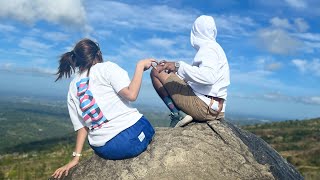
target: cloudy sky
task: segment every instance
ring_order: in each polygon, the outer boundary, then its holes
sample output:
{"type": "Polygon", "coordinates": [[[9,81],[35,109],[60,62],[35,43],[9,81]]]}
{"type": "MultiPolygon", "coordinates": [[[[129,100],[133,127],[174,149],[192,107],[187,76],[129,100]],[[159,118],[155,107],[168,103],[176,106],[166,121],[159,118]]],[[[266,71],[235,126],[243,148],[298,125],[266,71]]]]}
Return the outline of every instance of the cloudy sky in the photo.
{"type": "MultiPolygon", "coordinates": [[[[105,60],[113,61],[128,71],[131,78],[138,60],[149,57],[159,59],[192,61],[195,52],[192,48],[189,41],[190,29],[194,20],[200,15],[204,14],[213,16],[216,22],[218,33],[217,40],[224,49],[227,55],[231,72],[231,84],[229,88],[227,112],[286,119],[320,117],[320,34],[319,30],[320,4],[317,0],[302,1],[298,0],[250,0],[246,1],[226,0],[222,1],[218,0],[197,1],[189,0],[162,0],[152,1],[140,0],[132,1],[126,0],[120,1],[92,0],[88,1],[74,0],[57,0],[53,1],[33,0],[0,1],[0,77],[2,85],[0,91],[3,95],[13,95],[63,97],[67,94],[68,79],[54,84],[59,55],[70,50],[80,38],[89,37],[99,43],[105,60]]],[[[161,104],[160,100],[153,91],[148,72],[145,72],[143,86],[138,102],[157,104],[161,104]]]]}

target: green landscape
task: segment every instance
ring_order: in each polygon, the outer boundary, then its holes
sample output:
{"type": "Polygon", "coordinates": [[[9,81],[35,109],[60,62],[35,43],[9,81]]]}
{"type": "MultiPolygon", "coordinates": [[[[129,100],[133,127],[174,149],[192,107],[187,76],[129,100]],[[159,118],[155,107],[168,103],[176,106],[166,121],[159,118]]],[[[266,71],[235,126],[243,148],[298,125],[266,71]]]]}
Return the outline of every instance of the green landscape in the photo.
{"type": "Polygon", "coordinates": [[[257,135],[263,139],[267,142],[292,164],[296,167],[299,172],[307,179],[320,179],[320,118],[315,119],[305,120],[291,120],[282,122],[278,122],[252,125],[243,127],[244,129],[249,131],[257,135]]]}
{"type": "MultiPolygon", "coordinates": [[[[74,147],[75,137],[71,123],[68,116],[67,108],[63,103],[59,104],[55,103],[36,102],[29,100],[10,102],[10,106],[8,106],[8,101],[0,101],[0,121],[2,124],[0,127],[0,179],[47,179],[56,169],[69,161],[74,147]]],[[[263,124],[247,125],[242,128],[259,136],[265,140],[300,171],[306,179],[320,179],[320,118],[316,119],[304,120],[293,120],[263,124]]],[[[154,126],[168,126],[169,122],[168,113],[161,112],[151,109],[139,108],[154,126]]],[[[82,159],[83,160],[91,156],[93,152],[86,143],[82,159]]]]}

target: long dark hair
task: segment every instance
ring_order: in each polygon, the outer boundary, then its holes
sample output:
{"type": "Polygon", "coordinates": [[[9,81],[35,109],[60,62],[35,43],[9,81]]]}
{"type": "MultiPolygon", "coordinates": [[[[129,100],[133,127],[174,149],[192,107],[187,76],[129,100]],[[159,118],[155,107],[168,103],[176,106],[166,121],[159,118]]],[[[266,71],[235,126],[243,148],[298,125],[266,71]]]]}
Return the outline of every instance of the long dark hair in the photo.
{"type": "Polygon", "coordinates": [[[74,73],[76,68],[79,68],[79,72],[81,73],[87,70],[88,70],[87,75],[88,77],[90,70],[90,68],[96,63],[102,62],[102,54],[98,45],[98,44],[93,41],[89,39],[81,39],[76,45],[72,51],[64,53],[61,57],[59,61],[58,73],[57,71],[56,75],[58,75],[57,79],[54,81],[56,81],[60,80],[64,75],[67,79],[68,78],[74,73]]]}

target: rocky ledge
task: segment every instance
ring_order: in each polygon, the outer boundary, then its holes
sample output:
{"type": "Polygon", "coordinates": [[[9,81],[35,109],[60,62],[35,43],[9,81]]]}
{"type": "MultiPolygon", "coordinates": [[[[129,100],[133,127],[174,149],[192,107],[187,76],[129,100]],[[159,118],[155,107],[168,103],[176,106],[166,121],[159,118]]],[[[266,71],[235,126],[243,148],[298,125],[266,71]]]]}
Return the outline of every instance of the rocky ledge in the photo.
{"type": "Polygon", "coordinates": [[[77,166],[71,170],[68,176],[61,178],[75,180],[88,179],[92,180],[109,179],[121,179],[128,180],[143,179],[147,180],[154,179],[218,179],[247,179],[257,179],[261,180],[266,179],[303,179],[300,173],[289,163],[284,159],[272,148],[260,138],[235,126],[229,122],[223,121],[213,121],[206,123],[193,123],[183,128],[156,128],[156,135],[146,151],[137,157],[130,159],[116,161],[110,160],[105,160],[95,155],[88,159],[83,161],[77,166]]]}

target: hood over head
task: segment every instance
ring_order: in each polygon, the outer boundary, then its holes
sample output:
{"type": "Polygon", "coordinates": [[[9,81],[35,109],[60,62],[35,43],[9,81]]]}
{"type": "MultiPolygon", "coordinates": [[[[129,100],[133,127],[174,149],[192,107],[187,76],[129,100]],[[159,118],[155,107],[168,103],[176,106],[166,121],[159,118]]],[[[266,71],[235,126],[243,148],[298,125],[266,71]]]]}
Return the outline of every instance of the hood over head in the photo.
{"type": "Polygon", "coordinates": [[[197,50],[202,46],[209,45],[216,42],[217,31],[214,19],[213,18],[213,17],[205,15],[202,15],[196,19],[193,25],[191,32],[190,41],[191,41],[191,45],[197,50]]]}

